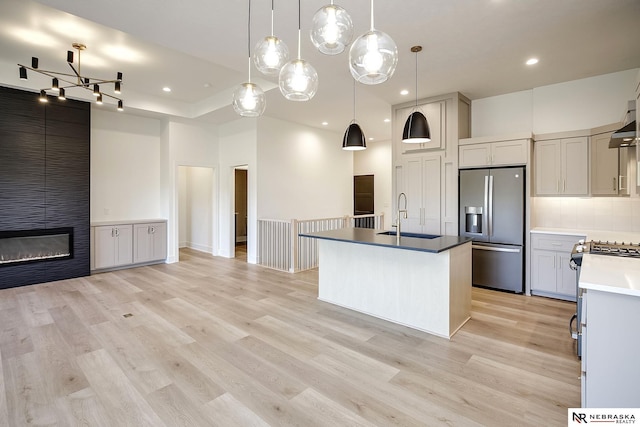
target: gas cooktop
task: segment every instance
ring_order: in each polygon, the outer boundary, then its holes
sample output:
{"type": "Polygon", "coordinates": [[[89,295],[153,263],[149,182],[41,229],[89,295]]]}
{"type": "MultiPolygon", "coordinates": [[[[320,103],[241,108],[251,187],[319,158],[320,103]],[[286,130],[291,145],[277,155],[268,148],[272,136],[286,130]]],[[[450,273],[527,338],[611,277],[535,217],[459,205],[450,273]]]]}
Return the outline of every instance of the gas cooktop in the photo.
{"type": "Polygon", "coordinates": [[[593,240],[588,242],[579,242],[574,249],[575,252],[580,253],[587,253],[592,254],[640,258],[640,244],[636,243],[615,242],[603,241],[595,241],[593,240]]]}

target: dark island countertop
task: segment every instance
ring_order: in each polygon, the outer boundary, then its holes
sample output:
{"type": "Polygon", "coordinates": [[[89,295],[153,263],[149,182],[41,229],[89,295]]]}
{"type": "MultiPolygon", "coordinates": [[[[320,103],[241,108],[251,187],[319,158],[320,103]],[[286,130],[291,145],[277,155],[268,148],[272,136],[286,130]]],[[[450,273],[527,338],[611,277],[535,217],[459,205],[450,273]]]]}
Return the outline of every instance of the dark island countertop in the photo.
{"type": "Polygon", "coordinates": [[[378,246],[417,251],[437,253],[442,252],[471,241],[471,238],[456,236],[439,236],[421,235],[413,233],[401,233],[400,242],[400,246],[396,242],[396,236],[385,231],[361,228],[345,228],[335,230],[306,233],[301,233],[300,236],[305,237],[378,246]]]}

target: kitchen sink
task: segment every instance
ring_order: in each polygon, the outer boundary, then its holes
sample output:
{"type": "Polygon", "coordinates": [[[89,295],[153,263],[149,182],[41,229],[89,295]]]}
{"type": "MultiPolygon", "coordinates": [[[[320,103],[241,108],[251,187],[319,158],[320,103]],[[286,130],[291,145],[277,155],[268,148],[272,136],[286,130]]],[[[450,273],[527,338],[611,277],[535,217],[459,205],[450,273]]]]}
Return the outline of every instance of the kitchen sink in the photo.
{"type": "MultiPolygon", "coordinates": [[[[401,232],[401,237],[408,237],[426,239],[432,239],[440,237],[442,237],[438,235],[422,234],[419,233],[401,232]]],[[[383,235],[396,236],[396,232],[394,231],[384,231],[386,232],[375,233],[378,235],[383,235]]]]}

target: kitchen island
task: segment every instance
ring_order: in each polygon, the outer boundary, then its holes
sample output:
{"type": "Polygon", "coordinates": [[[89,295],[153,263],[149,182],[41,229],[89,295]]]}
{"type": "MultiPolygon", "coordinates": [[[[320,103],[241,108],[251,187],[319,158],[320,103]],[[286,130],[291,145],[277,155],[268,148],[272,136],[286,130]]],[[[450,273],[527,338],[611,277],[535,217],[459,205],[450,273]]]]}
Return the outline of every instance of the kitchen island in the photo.
{"type": "Polygon", "coordinates": [[[471,239],[463,237],[419,235],[410,233],[401,234],[399,245],[395,235],[371,229],[347,228],[336,230],[302,234],[302,237],[319,239],[319,299],[334,304],[439,336],[449,338],[470,319],[471,299],[471,239]]]}

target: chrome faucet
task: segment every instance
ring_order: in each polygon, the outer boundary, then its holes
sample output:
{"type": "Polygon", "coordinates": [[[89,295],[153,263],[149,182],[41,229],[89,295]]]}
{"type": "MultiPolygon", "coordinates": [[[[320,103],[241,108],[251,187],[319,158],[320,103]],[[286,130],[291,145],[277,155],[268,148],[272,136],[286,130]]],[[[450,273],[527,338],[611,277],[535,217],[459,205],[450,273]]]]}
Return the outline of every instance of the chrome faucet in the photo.
{"type": "Polygon", "coordinates": [[[400,246],[401,228],[401,213],[406,220],[408,216],[407,205],[407,199],[406,194],[403,192],[399,194],[397,202],[397,220],[396,224],[392,224],[397,228],[396,237],[396,244],[400,246]],[[400,209],[400,202],[402,197],[404,197],[404,209],[400,209]]]}

